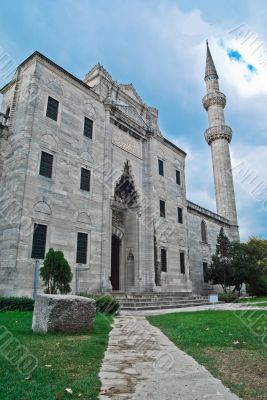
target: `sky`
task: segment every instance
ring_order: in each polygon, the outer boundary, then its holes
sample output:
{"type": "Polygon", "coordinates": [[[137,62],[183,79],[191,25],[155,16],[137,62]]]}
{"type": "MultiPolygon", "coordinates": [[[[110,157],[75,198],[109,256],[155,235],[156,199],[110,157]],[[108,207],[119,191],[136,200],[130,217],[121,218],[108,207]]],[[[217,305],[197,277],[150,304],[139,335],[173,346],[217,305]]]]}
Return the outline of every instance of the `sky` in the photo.
{"type": "Polygon", "coordinates": [[[202,105],[202,98],[205,94],[204,76],[206,49],[205,41],[208,39],[219,78],[220,90],[228,97],[225,112],[226,124],[233,128],[233,139],[230,145],[241,240],[246,241],[251,235],[267,239],[267,24],[267,3],[263,0],[227,0],[227,4],[210,0],[111,0],[11,0],[1,3],[0,26],[0,85],[5,84],[8,77],[1,73],[1,55],[6,54],[16,66],[36,49],[82,80],[87,72],[99,61],[118,83],[132,83],[145,103],[159,109],[159,125],[163,135],[187,152],[186,165],[186,186],[188,199],[211,210],[216,211],[210,148],[204,139],[204,132],[208,127],[207,114],[202,105]]]}

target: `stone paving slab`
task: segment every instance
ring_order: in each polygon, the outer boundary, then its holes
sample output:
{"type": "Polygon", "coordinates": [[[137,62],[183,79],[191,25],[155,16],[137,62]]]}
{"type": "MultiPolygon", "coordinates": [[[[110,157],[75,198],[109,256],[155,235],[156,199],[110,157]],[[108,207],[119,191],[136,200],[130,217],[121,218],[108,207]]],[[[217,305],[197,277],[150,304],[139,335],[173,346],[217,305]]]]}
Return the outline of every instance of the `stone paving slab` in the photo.
{"type": "Polygon", "coordinates": [[[110,334],[109,344],[104,359],[100,373],[100,377],[103,389],[107,389],[107,394],[98,396],[102,400],[182,400],[238,400],[237,396],[232,393],[219,380],[215,378],[202,366],[191,357],[176,347],[160,330],[149,323],[144,316],[123,315],[113,321],[113,329],[110,334]]]}

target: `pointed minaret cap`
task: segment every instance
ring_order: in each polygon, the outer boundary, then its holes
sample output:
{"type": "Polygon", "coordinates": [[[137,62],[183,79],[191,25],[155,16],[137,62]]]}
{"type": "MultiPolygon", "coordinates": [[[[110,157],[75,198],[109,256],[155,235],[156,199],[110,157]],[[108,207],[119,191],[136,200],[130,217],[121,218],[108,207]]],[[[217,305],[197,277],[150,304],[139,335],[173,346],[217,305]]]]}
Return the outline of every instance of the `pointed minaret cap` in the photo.
{"type": "Polygon", "coordinates": [[[208,39],[206,42],[207,46],[206,59],[206,65],[205,76],[205,80],[209,78],[209,77],[213,77],[214,79],[218,79],[218,77],[216,69],[211,55],[208,43],[208,39]]]}

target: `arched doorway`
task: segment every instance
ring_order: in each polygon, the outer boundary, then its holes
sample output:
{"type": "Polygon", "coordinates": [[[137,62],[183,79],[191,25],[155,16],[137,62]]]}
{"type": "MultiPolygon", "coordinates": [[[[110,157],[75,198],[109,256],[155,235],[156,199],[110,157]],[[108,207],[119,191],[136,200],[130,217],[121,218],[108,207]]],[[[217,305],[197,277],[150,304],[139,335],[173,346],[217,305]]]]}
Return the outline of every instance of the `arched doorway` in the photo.
{"type": "Polygon", "coordinates": [[[120,267],[121,247],[121,242],[120,238],[114,235],[112,235],[112,239],[111,258],[111,280],[112,290],[120,290],[120,267]]]}

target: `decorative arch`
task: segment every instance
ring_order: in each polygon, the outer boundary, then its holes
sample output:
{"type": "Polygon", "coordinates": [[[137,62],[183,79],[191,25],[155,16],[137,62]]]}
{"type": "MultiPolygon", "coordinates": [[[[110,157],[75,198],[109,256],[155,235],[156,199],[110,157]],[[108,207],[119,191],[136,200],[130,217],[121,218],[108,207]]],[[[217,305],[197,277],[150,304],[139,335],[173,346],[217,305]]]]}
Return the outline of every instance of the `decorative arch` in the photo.
{"type": "Polygon", "coordinates": [[[207,226],[205,221],[203,219],[201,222],[201,239],[203,243],[207,243],[207,226]]]}
{"type": "Polygon", "coordinates": [[[76,218],[76,222],[78,222],[90,225],[91,223],[91,219],[89,215],[85,212],[79,212],[76,218]]]}
{"type": "Polygon", "coordinates": [[[44,214],[48,215],[52,215],[52,211],[50,206],[44,201],[40,201],[36,203],[33,208],[33,211],[44,214]]]}
{"type": "Polygon", "coordinates": [[[96,110],[94,106],[90,101],[86,100],[85,101],[83,107],[83,111],[85,115],[86,115],[94,120],[96,120],[96,110]]]}
{"type": "Polygon", "coordinates": [[[42,136],[41,139],[42,144],[46,146],[45,147],[52,149],[56,151],[58,147],[58,145],[57,141],[53,135],[49,134],[46,134],[42,136]]]}
{"type": "Polygon", "coordinates": [[[123,173],[122,174],[115,187],[114,194],[114,199],[117,203],[130,207],[134,207],[138,206],[138,202],[139,196],[137,191],[135,187],[135,184],[130,164],[129,160],[127,160],[124,165],[123,173]]]}

